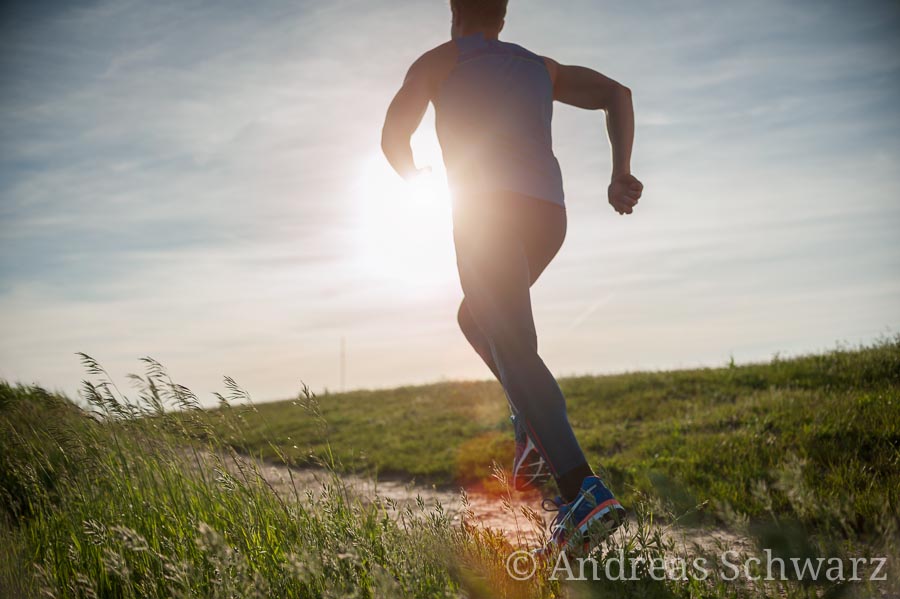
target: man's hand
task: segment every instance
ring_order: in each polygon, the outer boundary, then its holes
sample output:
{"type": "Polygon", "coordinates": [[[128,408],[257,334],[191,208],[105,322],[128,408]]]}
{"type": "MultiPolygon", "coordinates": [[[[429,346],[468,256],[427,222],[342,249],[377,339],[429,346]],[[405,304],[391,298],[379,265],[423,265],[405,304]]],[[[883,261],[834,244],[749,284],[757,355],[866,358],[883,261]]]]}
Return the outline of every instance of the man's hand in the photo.
{"type": "Polygon", "coordinates": [[[403,84],[392,100],[387,112],[382,132],[382,149],[389,163],[402,178],[409,181],[417,177],[422,169],[416,168],[410,143],[411,137],[420,124],[433,92],[426,53],[410,67],[403,84]]]}
{"type": "Polygon", "coordinates": [[[430,176],[432,171],[431,166],[426,166],[421,168],[415,168],[402,174],[402,178],[408,183],[413,183],[420,179],[424,177],[430,176]]]}
{"type": "Polygon", "coordinates": [[[627,214],[631,214],[638,201],[641,196],[643,188],[643,184],[635,177],[629,173],[614,176],[608,188],[608,199],[610,204],[620,215],[627,214]]]}

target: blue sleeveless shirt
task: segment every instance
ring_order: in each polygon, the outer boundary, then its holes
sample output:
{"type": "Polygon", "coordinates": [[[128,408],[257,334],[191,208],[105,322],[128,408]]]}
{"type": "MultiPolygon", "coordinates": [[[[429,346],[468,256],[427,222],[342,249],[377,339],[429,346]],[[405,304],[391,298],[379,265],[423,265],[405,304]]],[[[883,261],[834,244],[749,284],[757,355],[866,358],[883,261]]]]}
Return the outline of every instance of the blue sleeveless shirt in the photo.
{"type": "Polygon", "coordinates": [[[457,63],[442,85],[435,101],[435,124],[447,171],[449,185],[454,196],[507,190],[565,205],[560,166],[552,151],[551,127],[553,98],[552,80],[542,58],[518,45],[497,40],[486,40],[481,32],[455,39],[458,49],[457,63]]]}

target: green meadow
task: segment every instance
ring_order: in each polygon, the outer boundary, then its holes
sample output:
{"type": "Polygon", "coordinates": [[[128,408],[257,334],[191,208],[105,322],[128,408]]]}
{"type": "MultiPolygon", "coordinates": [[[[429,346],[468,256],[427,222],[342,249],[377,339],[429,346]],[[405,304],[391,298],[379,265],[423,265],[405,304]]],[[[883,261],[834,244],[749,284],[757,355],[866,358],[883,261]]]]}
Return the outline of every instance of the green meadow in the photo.
{"type": "Polygon", "coordinates": [[[537,564],[535,575],[521,582],[509,576],[505,560],[517,548],[495,531],[452,520],[444,510],[420,502],[415,509],[349,493],[340,476],[348,471],[450,487],[485,482],[504,495],[504,477],[492,465],[508,466],[513,448],[505,396],[496,382],[460,382],[315,396],[307,390],[284,402],[253,404],[251,394],[227,378],[216,409],[204,410],[193,392],[171,380],[163,365],[145,358],[143,375],[129,375],[136,391],[121,392],[98,363],[82,355],[87,374],[79,404],[37,387],[0,383],[0,593],[5,597],[847,597],[898,596],[900,544],[900,336],[870,346],[719,368],[562,379],[571,421],[586,452],[633,515],[624,528],[591,555],[602,570],[620,555],[642,575],[636,580],[562,581],[552,563],[537,564]],[[691,551],[659,533],[662,526],[727,532],[752,540],[752,547],[740,549],[743,557],[760,557],[766,549],[783,558],[885,558],[885,580],[849,579],[849,571],[831,579],[730,580],[720,575],[652,578],[646,565],[654,559],[692,556],[691,551]],[[295,485],[290,495],[276,491],[259,471],[261,460],[323,469],[329,480],[320,494],[295,485]]]}
{"type": "MultiPolygon", "coordinates": [[[[570,420],[592,464],[599,466],[626,503],[642,492],[662,495],[686,508],[706,501],[725,503],[750,516],[762,516],[772,511],[814,524],[837,508],[848,512],[848,524],[863,533],[887,505],[900,507],[900,346],[897,339],[872,347],[790,359],[775,359],[768,363],[720,368],[561,379],[560,384],[568,400],[570,420]],[[800,502],[796,490],[815,500],[815,506],[800,502]]],[[[375,391],[360,391],[322,396],[317,400],[321,419],[311,419],[302,400],[267,403],[245,417],[240,436],[217,429],[237,450],[271,459],[303,463],[317,460],[329,445],[342,469],[366,471],[384,476],[410,476],[435,484],[461,484],[489,478],[493,460],[508,467],[514,449],[508,408],[501,386],[492,382],[453,382],[375,391]]]]}

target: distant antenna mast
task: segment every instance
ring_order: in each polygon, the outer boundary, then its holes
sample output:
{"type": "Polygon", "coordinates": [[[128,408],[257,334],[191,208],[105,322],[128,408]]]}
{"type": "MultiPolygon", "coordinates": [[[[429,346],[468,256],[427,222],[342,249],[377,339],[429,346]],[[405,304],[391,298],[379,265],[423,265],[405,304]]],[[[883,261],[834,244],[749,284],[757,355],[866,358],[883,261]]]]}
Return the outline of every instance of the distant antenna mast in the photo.
{"type": "Polygon", "coordinates": [[[340,388],[341,392],[345,392],[346,364],[346,345],[345,338],[341,336],[340,351],[340,388]]]}

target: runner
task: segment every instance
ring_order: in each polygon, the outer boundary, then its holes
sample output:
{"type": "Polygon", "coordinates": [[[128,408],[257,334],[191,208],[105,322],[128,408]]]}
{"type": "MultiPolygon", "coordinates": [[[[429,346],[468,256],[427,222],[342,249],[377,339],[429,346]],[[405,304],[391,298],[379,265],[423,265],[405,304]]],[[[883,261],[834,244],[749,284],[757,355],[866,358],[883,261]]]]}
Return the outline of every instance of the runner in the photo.
{"type": "Polygon", "coordinates": [[[542,551],[581,546],[589,526],[600,520],[609,531],[619,523],[625,511],[588,464],[568,420],[565,399],[553,376],[538,354],[529,289],[557,253],[566,235],[567,221],[561,172],[550,143],[553,100],[586,109],[604,110],[612,152],[612,178],[607,190],[609,203],[621,215],[632,214],[644,187],[630,172],[634,120],[630,89],[589,68],[565,65],[498,38],[504,24],[507,0],[451,0],[451,40],[429,51],[414,62],[388,110],[382,136],[382,149],[393,168],[408,181],[421,173],[414,163],[410,140],[431,101],[435,107],[436,125],[452,195],[453,235],[463,299],[457,316],[464,335],[502,384],[512,411],[517,439],[512,478],[517,489],[540,483],[548,472],[554,479],[561,495],[546,504],[557,512],[549,545],[542,551]]]}

